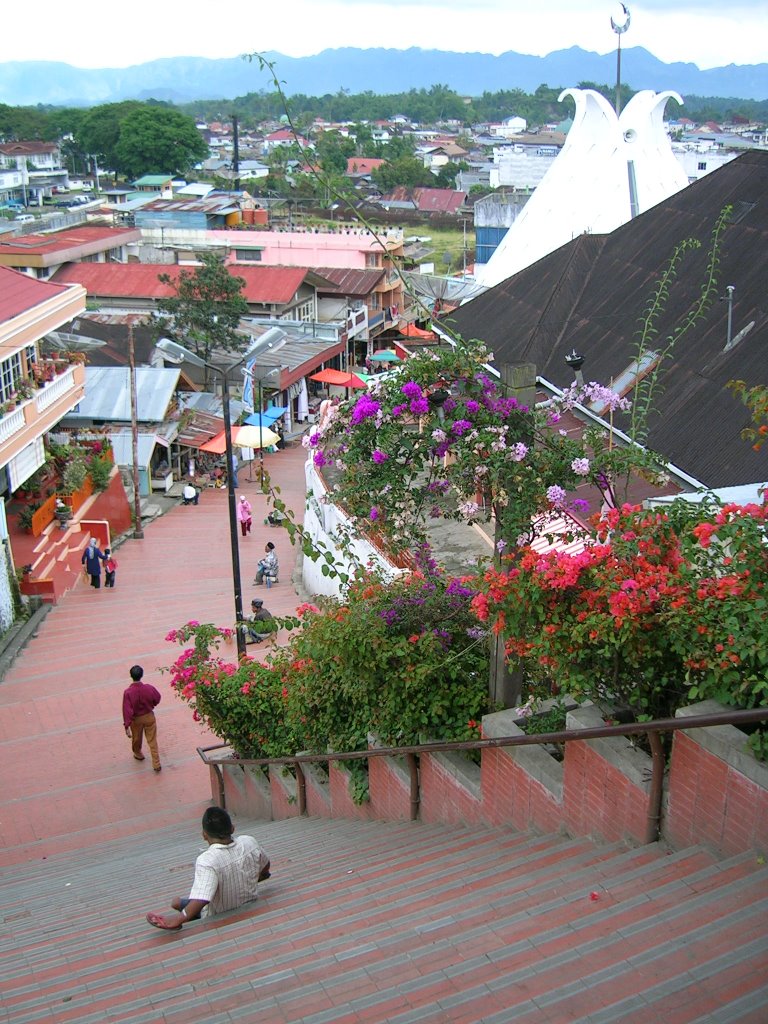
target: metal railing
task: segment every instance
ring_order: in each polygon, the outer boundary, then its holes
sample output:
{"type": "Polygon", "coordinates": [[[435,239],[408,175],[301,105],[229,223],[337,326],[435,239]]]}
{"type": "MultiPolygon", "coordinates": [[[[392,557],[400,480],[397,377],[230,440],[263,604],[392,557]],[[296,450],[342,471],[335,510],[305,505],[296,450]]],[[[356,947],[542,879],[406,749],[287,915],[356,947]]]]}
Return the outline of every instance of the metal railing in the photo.
{"type": "Polygon", "coordinates": [[[224,779],[220,766],[224,764],[243,766],[288,766],[294,770],[297,784],[297,807],[300,815],[306,814],[306,783],[302,764],[352,761],[380,757],[405,757],[408,766],[410,785],[410,818],[416,820],[420,803],[418,755],[450,751],[465,752],[484,749],[555,744],[617,736],[647,735],[651,751],[652,767],[646,824],[645,843],[655,842],[659,837],[665,761],[660,734],[724,725],[746,725],[768,720],[768,707],[748,710],[733,710],[688,717],[599,726],[530,735],[499,737],[466,741],[438,741],[422,744],[397,747],[376,747],[362,751],[330,752],[319,754],[303,753],[285,757],[243,758],[233,754],[217,758],[208,756],[211,752],[230,748],[226,743],[197,748],[198,755],[216,773],[220,806],[225,807],[224,779]]]}

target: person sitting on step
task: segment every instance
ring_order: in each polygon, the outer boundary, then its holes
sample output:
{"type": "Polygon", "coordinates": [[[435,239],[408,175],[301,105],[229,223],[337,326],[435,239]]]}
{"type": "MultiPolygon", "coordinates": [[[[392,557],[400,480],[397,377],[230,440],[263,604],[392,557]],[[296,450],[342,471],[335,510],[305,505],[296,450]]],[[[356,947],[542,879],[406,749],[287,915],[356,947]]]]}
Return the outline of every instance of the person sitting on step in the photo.
{"type": "Polygon", "coordinates": [[[278,582],[279,565],[277,555],[275,551],[275,545],[271,542],[267,542],[265,549],[265,556],[259,561],[254,581],[254,585],[263,585],[266,576],[273,582],[278,582]]]}
{"type": "Polygon", "coordinates": [[[274,617],[264,606],[263,600],[254,598],[251,602],[252,615],[246,628],[246,643],[259,643],[276,637],[273,629],[274,621],[267,625],[274,617]]]}
{"type": "Polygon", "coordinates": [[[248,835],[233,837],[234,827],[227,811],[219,807],[208,807],[202,817],[202,834],[209,847],[197,857],[193,884],[189,896],[185,898],[175,897],[170,904],[177,913],[167,916],[151,911],[145,918],[152,926],[164,930],[178,930],[186,923],[202,916],[211,916],[235,909],[257,898],[258,883],[270,878],[270,860],[253,836],[248,835]]]}

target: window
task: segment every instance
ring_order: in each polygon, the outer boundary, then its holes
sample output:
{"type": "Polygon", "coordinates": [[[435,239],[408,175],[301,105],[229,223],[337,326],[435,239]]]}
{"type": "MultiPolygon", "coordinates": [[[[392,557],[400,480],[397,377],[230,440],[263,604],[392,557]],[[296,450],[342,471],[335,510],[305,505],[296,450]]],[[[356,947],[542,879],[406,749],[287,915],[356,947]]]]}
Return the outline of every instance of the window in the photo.
{"type": "Polygon", "coordinates": [[[707,163],[703,161],[699,162],[698,161],[697,170],[702,171],[706,171],[707,167],[707,163]]]}
{"type": "Polygon", "coordinates": [[[0,397],[2,401],[6,401],[14,390],[14,384],[15,380],[22,376],[21,355],[16,353],[0,363],[0,397]]]}
{"type": "Polygon", "coordinates": [[[235,259],[239,262],[258,262],[262,261],[262,249],[235,249],[235,259]]]}
{"type": "Polygon", "coordinates": [[[366,267],[373,268],[379,267],[379,255],[375,253],[366,254],[366,267]]]}

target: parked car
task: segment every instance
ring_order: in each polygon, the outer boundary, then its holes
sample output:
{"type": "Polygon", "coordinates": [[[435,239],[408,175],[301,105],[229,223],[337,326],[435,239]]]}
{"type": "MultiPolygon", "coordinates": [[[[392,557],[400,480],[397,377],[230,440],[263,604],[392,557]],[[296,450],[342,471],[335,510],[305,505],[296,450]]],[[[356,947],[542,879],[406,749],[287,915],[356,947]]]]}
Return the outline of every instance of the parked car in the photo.
{"type": "Polygon", "coordinates": [[[0,208],[4,209],[13,210],[23,211],[25,209],[24,205],[21,201],[13,199],[8,199],[0,208]]]}
{"type": "Polygon", "coordinates": [[[19,215],[14,218],[14,222],[23,223],[27,223],[36,221],[35,215],[24,213],[19,215]]]}
{"type": "Polygon", "coordinates": [[[54,186],[52,189],[52,193],[55,195],[68,194],[70,190],[67,186],[54,186]]]}

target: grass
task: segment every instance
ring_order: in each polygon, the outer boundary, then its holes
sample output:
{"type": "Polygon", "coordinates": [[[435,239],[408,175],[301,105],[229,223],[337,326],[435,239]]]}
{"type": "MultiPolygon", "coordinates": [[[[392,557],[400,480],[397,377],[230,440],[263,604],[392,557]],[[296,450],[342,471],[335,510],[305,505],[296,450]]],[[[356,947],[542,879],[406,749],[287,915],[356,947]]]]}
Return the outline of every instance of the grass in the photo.
{"type": "MultiPolygon", "coordinates": [[[[424,248],[432,251],[423,262],[434,262],[436,275],[448,275],[462,272],[464,264],[463,250],[465,242],[464,229],[434,229],[427,224],[421,226],[409,226],[405,232],[405,237],[417,236],[430,238],[430,242],[423,242],[424,248]]],[[[474,260],[475,239],[472,227],[468,223],[466,234],[466,261],[468,267],[474,260]]]]}

